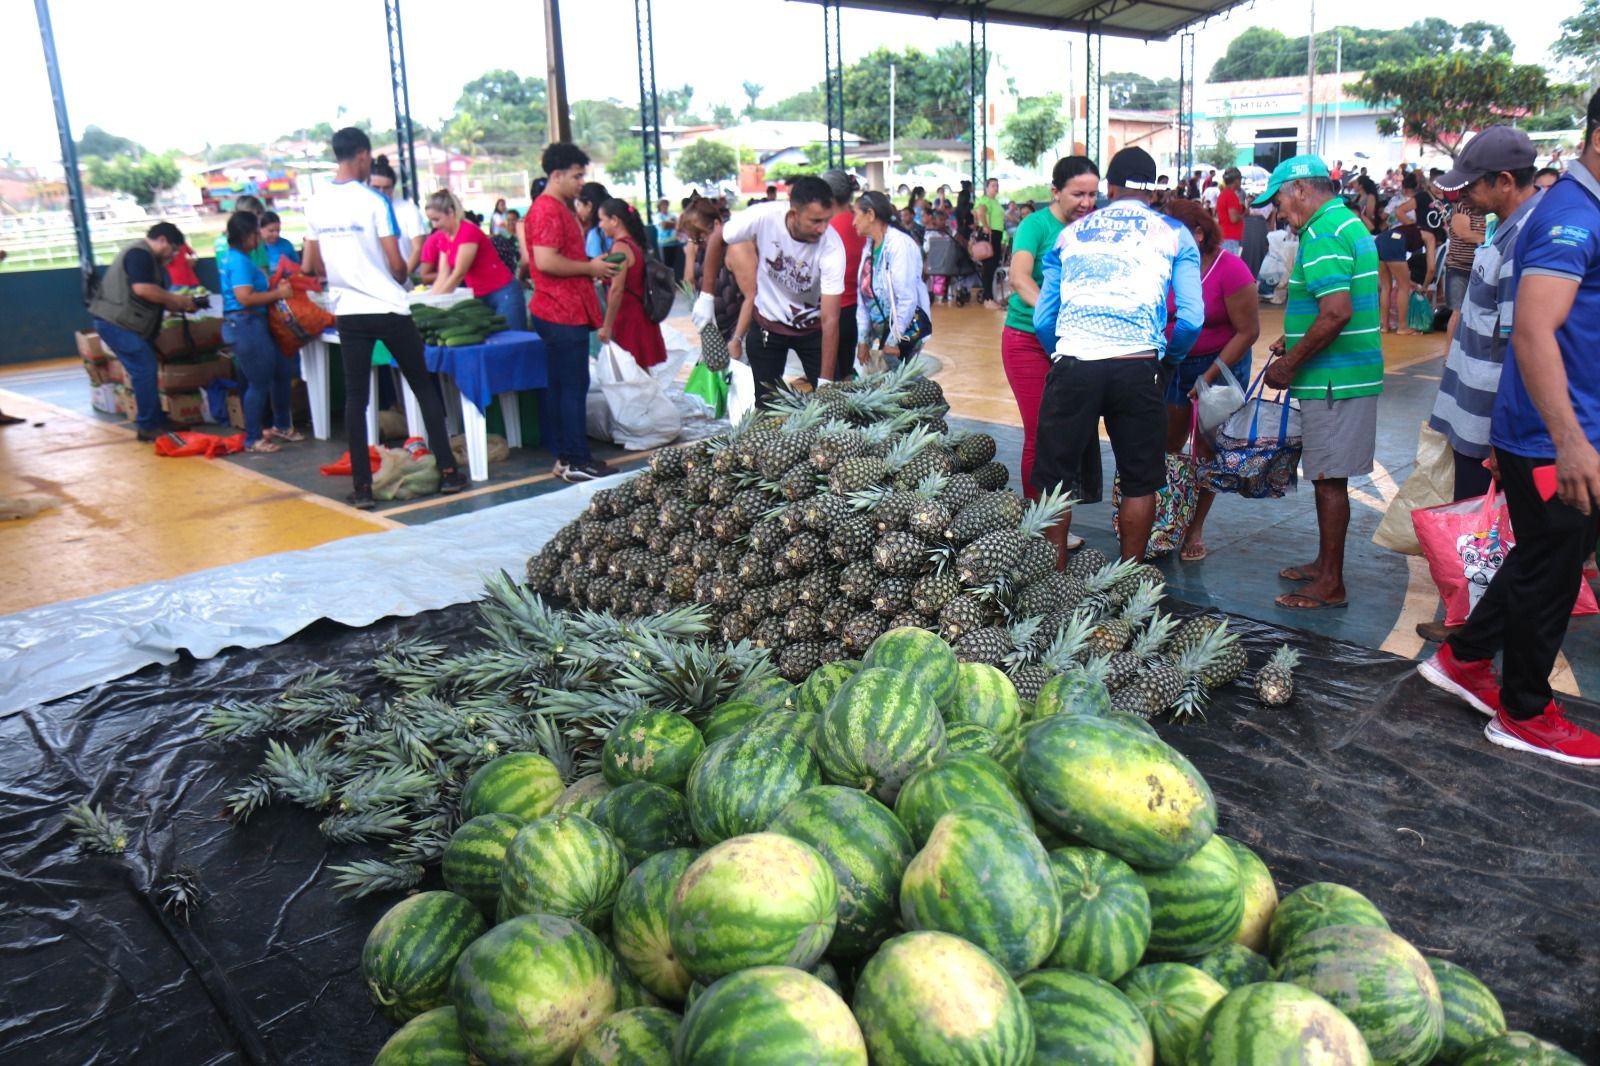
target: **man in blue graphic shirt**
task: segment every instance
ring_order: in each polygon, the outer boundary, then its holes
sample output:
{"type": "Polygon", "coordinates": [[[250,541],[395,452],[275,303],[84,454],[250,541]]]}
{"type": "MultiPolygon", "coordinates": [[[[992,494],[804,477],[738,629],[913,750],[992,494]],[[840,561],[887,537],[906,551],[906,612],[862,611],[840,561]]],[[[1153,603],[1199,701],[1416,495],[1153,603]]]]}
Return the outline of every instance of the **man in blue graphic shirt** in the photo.
{"type": "MultiPolygon", "coordinates": [[[[1099,502],[1097,426],[1104,418],[1121,480],[1120,540],[1123,559],[1142,560],[1155,517],[1157,491],[1166,484],[1164,364],[1176,364],[1191,349],[1204,321],[1199,252],[1187,227],[1149,207],[1158,177],[1153,158],[1140,148],[1126,148],[1114,155],[1106,174],[1110,204],[1066,227],[1045,257],[1034,321],[1038,339],[1053,361],[1041,403],[1034,482],[1041,490],[1058,485],[1081,503],[1099,502]],[[1169,288],[1175,297],[1176,315],[1171,342],[1165,336],[1169,288]]],[[[1071,514],[1047,534],[1064,557],[1071,514]]]]}

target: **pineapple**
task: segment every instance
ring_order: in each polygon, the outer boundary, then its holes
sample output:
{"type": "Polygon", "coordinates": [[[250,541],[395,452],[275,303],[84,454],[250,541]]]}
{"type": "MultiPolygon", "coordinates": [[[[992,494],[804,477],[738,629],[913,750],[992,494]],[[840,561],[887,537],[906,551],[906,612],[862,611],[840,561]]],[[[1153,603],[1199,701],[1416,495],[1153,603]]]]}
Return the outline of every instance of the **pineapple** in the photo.
{"type": "Polygon", "coordinates": [[[902,489],[909,489],[919,484],[930,474],[938,474],[946,476],[957,472],[957,462],[954,455],[935,441],[917,453],[900,471],[894,479],[895,487],[902,489]]]}
{"type": "Polygon", "coordinates": [[[1009,480],[1009,471],[1005,465],[997,462],[988,462],[972,471],[972,475],[979,486],[990,491],[998,491],[1004,489],[1009,480]]]}
{"type": "MultiPolygon", "coordinates": [[[[730,360],[730,351],[714,318],[700,329],[701,361],[707,369],[715,373],[727,371],[730,360]]],[[[691,285],[684,281],[680,286],[684,296],[692,304],[698,295],[691,285]]]]}
{"type": "Polygon", "coordinates": [[[989,614],[983,603],[975,597],[967,595],[958,595],[946,603],[939,613],[938,620],[938,631],[947,641],[954,642],[963,635],[984,625],[989,614]]]}
{"type": "Polygon", "coordinates": [[[754,625],[747,617],[739,613],[735,613],[724,617],[720,629],[724,641],[728,643],[736,643],[749,639],[753,631],[754,625]]]}
{"type": "Polygon", "coordinates": [[[965,544],[991,531],[1014,528],[1022,517],[1023,505],[1020,499],[1011,493],[993,492],[980,497],[959,510],[955,515],[945,533],[946,539],[958,544],[965,544]]]}
{"type": "Polygon", "coordinates": [[[813,496],[818,492],[819,486],[817,476],[808,465],[802,464],[796,465],[780,479],[777,485],[778,490],[785,500],[800,501],[813,496]]]}
{"type": "Polygon", "coordinates": [[[874,611],[887,617],[892,617],[907,609],[911,602],[912,580],[904,577],[889,577],[882,580],[875,589],[870,601],[874,611]]]}
{"type": "Polygon", "coordinates": [[[776,649],[784,643],[782,622],[775,618],[766,618],[755,626],[749,639],[752,644],[759,648],[776,649]]]}
{"type": "Polygon", "coordinates": [[[963,433],[956,436],[952,446],[961,471],[972,472],[994,460],[996,453],[996,441],[992,436],[982,433],[963,433]]]}
{"type": "Polygon", "coordinates": [[[1285,644],[1280,646],[1266,663],[1257,671],[1254,688],[1257,697],[1268,706],[1282,706],[1292,698],[1294,690],[1293,670],[1299,664],[1299,653],[1285,644]]]}
{"type": "Polygon", "coordinates": [[[909,628],[928,629],[932,627],[930,621],[926,616],[910,611],[905,611],[888,620],[886,631],[901,628],[909,628]]]}
{"type": "Polygon", "coordinates": [[[849,652],[840,640],[830,640],[819,643],[819,657],[821,664],[825,664],[850,658],[849,652]]]}
{"type": "Polygon", "coordinates": [[[1110,560],[1099,550],[1085,545],[1069,555],[1066,570],[1068,574],[1086,580],[1094,573],[1104,568],[1110,560]]]}
{"type": "Polygon", "coordinates": [[[837,494],[846,495],[863,490],[884,481],[891,481],[918,453],[932,442],[934,436],[925,430],[916,429],[902,437],[891,446],[884,457],[860,456],[844,460],[833,467],[829,475],[830,490],[837,494]]]}
{"type": "Polygon", "coordinates": [[[857,612],[848,601],[837,600],[824,606],[818,611],[820,628],[827,636],[838,637],[842,632],[844,627],[857,612]]]}
{"type": "Polygon", "coordinates": [[[860,559],[845,566],[838,576],[837,585],[839,591],[847,601],[863,604],[869,603],[881,578],[875,567],[868,560],[860,559]]]}
{"type": "Polygon", "coordinates": [[[1101,615],[1101,620],[1087,642],[1090,654],[1104,654],[1113,655],[1127,647],[1136,630],[1153,616],[1162,596],[1162,591],[1146,583],[1138,587],[1116,617],[1101,615]]]}
{"type": "Polygon", "coordinates": [[[791,609],[784,617],[784,635],[788,640],[799,641],[816,637],[821,634],[820,620],[817,612],[809,607],[801,605],[791,609]]]}
{"type": "Polygon", "coordinates": [[[886,630],[885,619],[869,610],[854,614],[841,630],[840,639],[846,648],[857,653],[865,652],[874,640],[886,630]]]}
{"type": "Polygon", "coordinates": [[[835,562],[847,565],[855,561],[869,559],[877,539],[870,520],[860,515],[855,515],[839,522],[829,535],[827,549],[829,557],[835,562]]]}
{"type": "Polygon", "coordinates": [[[834,598],[838,572],[822,569],[812,571],[800,580],[796,598],[800,603],[817,609],[834,598]]]}
{"type": "Polygon", "coordinates": [[[1225,619],[1208,616],[1197,616],[1184,621],[1177,629],[1168,644],[1167,652],[1169,656],[1175,659],[1184,652],[1198,645],[1210,631],[1225,624],[1225,619]]]}
{"type": "Polygon", "coordinates": [[[787,615],[798,603],[799,582],[791,579],[781,581],[771,587],[768,593],[768,607],[771,615],[781,618],[787,615]]]}
{"type": "Polygon", "coordinates": [[[1021,557],[1009,575],[1013,584],[1023,585],[1057,572],[1057,563],[1059,552],[1057,545],[1044,537],[1040,537],[1026,541],[1021,557]]]}
{"type": "Polygon", "coordinates": [[[1207,631],[1198,643],[1184,650],[1171,662],[1182,683],[1177,693],[1165,705],[1171,708],[1173,721],[1183,721],[1196,717],[1204,718],[1203,709],[1209,698],[1210,687],[1205,680],[1209,673],[1215,673],[1217,669],[1238,647],[1238,637],[1219,625],[1207,631]]]}
{"type": "MultiPolygon", "coordinates": [[[[817,428],[823,413],[820,407],[804,406],[789,415],[774,433],[764,439],[756,450],[757,461],[756,468],[764,479],[774,481],[780,479],[798,464],[805,463],[817,438],[817,428]]],[[[807,482],[811,481],[811,471],[807,470],[807,482]]]]}
{"type": "Polygon", "coordinates": [[[1049,669],[1039,663],[1025,663],[1009,669],[1008,675],[1020,699],[1029,704],[1036,700],[1043,686],[1052,675],[1049,669]]]}
{"type": "Polygon", "coordinates": [[[816,472],[826,474],[843,459],[856,457],[865,453],[866,446],[862,431],[852,428],[849,422],[836,418],[823,425],[819,430],[817,440],[813,443],[809,457],[810,464],[816,472]]]}
{"type": "Polygon", "coordinates": [[[822,562],[823,556],[823,545],[816,533],[802,532],[792,537],[787,543],[783,551],[783,556],[791,571],[798,574],[808,573],[822,562]]]}
{"type": "Polygon", "coordinates": [[[891,532],[879,537],[872,550],[872,560],[875,567],[885,574],[900,576],[913,576],[922,572],[927,562],[925,547],[919,538],[907,532],[891,532]]]}
{"type": "Polygon", "coordinates": [[[1084,590],[1083,605],[1099,615],[1107,615],[1121,604],[1124,598],[1113,592],[1138,564],[1128,561],[1113,563],[1108,563],[1084,577],[1084,590]]]}
{"type": "Polygon", "coordinates": [[[805,640],[792,643],[782,649],[778,656],[778,672],[784,679],[797,684],[805,680],[807,676],[821,665],[823,644],[819,641],[805,640]]]}
{"type": "Polygon", "coordinates": [[[848,498],[852,507],[868,518],[876,532],[881,534],[902,529],[906,516],[918,500],[911,492],[895,490],[889,486],[881,485],[850,494],[848,498]]]}
{"type": "Polygon", "coordinates": [[[779,550],[786,541],[787,537],[778,518],[769,516],[761,519],[751,526],[745,540],[746,546],[752,551],[769,554],[779,550]]]}
{"type": "Polygon", "coordinates": [[[998,666],[1014,646],[1006,630],[998,626],[979,626],[961,635],[952,646],[960,662],[984,663],[998,666]]]}
{"type": "Polygon", "coordinates": [[[925,541],[932,541],[938,538],[949,523],[952,516],[949,507],[942,498],[947,482],[946,476],[936,473],[931,473],[919,482],[913,493],[915,502],[908,513],[904,523],[907,530],[925,541]]]}
{"type": "Polygon", "coordinates": [[[1243,647],[1236,641],[1228,643],[1222,654],[1211,664],[1202,670],[1200,678],[1206,688],[1213,690],[1232,683],[1241,676],[1248,662],[1243,647]]]}
{"type": "Polygon", "coordinates": [[[955,576],[946,572],[937,572],[924,575],[913,584],[910,593],[910,604],[913,609],[925,615],[936,615],[953,599],[961,593],[961,586],[955,576]]]}
{"type": "Polygon", "coordinates": [[[1075,592],[1081,599],[1082,583],[1063,573],[1052,571],[1040,578],[1022,586],[1014,598],[1011,612],[1022,617],[1048,616],[1063,608],[1070,609],[1069,603],[1075,592]]]}
{"type": "MultiPolygon", "coordinates": [[[[1108,667],[1107,685],[1114,692],[1137,681],[1142,674],[1152,669],[1157,662],[1163,647],[1178,623],[1171,616],[1156,611],[1142,630],[1136,634],[1126,650],[1113,654],[1108,667]]],[[[1165,708],[1166,702],[1151,708],[1151,713],[1165,708]]],[[[1135,606],[1136,601],[1130,601],[1130,607],[1135,606]]]]}
{"type": "Polygon", "coordinates": [[[854,512],[847,498],[831,494],[812,495],[800,507],[800,517],[806,528],[825,536],[836,525],[854,512]]]}
{"type": "Polygon", "coordinates": [[[952,514],[958,513],[962,508],[976,500],[984,493],[970,473],[958,473],[949,476],[946,480],[946,487],[940,499],[952,514]]]}
{"type": "Polygon", "coordinates": [[[968,544],[956,558],[958,578],[964,586],[992,586],[1006,576],[1010,570],[1020,562],[1024,550],[1030,542],[1048,543],[1043,540],[1044,531],[1057,524],[1068,508],[1066,497],[1058,490],[1053,490],[1025,508],[1017,526],[1012,529],[1000,529],[985,533],[968,544]]]}
{"type": "Polygon", "coordinates": [[[659,482],[681,479],[684,475],[683,461],[684,457],[684,450],[676,447],[664,447],[656,449],[649,461],[649,470],[653,477],[659,482]]]}

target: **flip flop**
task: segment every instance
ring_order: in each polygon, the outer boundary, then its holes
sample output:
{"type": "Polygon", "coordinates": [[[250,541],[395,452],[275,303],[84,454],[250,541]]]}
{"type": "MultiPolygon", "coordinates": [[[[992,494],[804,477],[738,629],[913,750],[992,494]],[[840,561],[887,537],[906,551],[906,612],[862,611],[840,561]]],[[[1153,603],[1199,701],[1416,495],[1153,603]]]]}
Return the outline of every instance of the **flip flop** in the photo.
{"type": "Polygon", "coordinates": [[[273,429],[269,431],[271,438],[277,440],[294,443],[297,442],[302,442],[306,439],[303,433],[297,430],[291,428],[287,430],[273,429]]]}
{"type": "Polygon", "coordinates": [[[1275,599],[1275,605],[1283,609],[1307,611],[1346,608],[1349,604],[1349,600],[1339,601],[1330,601],[1299,593],[1288,593],[1275,599]],[[1296,599],[1306,601],[1304,605],[1284,602],[1291,599],[1296,599]]]}
{"type": "Polygon", "coordinates": [[[1069,534],[1066,543],[1066,549],[1069,553],[1074,552],[1080,549],[1085,545],[1084,538],[1069,534]]]}
{"type": "Polygon", "coordinates": [[[1278,575],[1281,579],[1290,581],[1303,582],[1314,580],[1316,575],[1306,573],[1302,568],[1295,566],[1292,566],[1281,569],[1278,575]]]}
{"type": "Polygon", "coordinates": [[[1199,546],[1197,555],[1192,549],[1185,547],[1181,549],[1179,555],[1180,561],[1187,562],[1196,562],[1203,561],[1209,553],[1203,544],[1199,546]]]}
{"type": "Polygon", "coordinates": [[[245,453],[262,454],[267,454],[279,452],[279,446],[264,438],[260,440],[244,449],[245,453]]]}

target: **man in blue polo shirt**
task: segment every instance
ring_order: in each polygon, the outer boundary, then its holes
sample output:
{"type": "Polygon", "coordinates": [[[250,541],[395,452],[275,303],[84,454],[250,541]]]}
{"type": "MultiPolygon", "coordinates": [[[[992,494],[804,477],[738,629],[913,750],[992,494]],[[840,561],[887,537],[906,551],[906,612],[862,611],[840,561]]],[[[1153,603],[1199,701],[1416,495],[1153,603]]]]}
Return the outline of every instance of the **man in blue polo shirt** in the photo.
{"type": "Polygon", "coordinates": [[[1570,722],[1553,696],[1549,681],[1580,586],[1583,562],[1594,551],[1600,529],[1600,363],[1594,356],[1594,338],[1600,335],[1600,94],[1589,100],[1583,150],[1560,181],[1550,188],[1524,224],[1515,252],[1518,281],[1513,326],[1492,418],[1491,442],[1517,543],[1464,625],[1424,667],[1422,676],[1491,716],[1485,736],[1497,745],[1579,765],[1600,765],[1600,737],[1570,722]],[[1495,679],[1491,659],[1503,652],[1503,679],[1495,679]]]}

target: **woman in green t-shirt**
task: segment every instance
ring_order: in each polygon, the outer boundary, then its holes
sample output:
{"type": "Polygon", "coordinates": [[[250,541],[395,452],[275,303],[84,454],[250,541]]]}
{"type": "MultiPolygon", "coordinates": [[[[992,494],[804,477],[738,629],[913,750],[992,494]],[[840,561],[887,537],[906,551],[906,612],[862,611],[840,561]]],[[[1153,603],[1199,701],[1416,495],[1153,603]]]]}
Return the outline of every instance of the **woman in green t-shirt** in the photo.
{"type": "MultiPolygon", "coordinates": [[[[1086,157],[1075,155],[1059,159],[1053,167],[1051,200],[1047,210],[1036,210],[1020,223],[1013,240],[1009,279],[1012,290],[1001,337],[1002,366],[1018,403],[1024,432],[1021,471],[1024,492],[1030,500],[1039,496],[1032,479],[1040,401],[1052,362],[1035,335],[1033,314],[1043,276],[1043,259],[1067,225],[1086,216],[1095,209],[1100,179],[1096,164],[1086,157]]],[[[1089,484],[1099,482],[1099,449],[1096,441],[1093,458],[1096,474],[1089,484]]]]}

